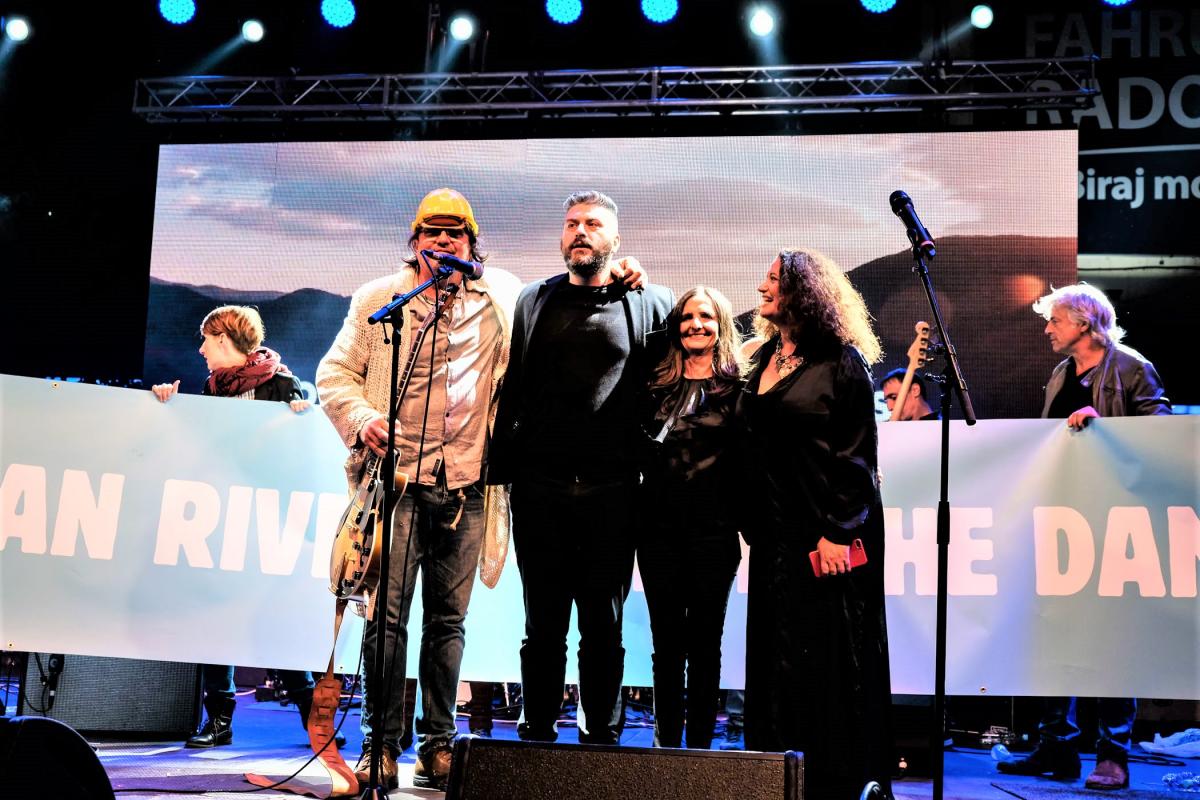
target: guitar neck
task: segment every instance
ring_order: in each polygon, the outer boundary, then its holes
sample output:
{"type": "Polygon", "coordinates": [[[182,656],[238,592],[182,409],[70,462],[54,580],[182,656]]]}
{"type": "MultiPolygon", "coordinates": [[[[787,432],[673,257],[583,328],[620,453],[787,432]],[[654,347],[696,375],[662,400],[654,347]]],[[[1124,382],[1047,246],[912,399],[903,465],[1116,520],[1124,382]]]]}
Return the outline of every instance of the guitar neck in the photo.
{"type": "Polygon", "coordinates": [[[903,409],[906,404],[907,398],[912,386],[915,367],[911,362],[907,368],[904,376],[895,402],[890,420],[895,421],[901,420],[903,409]]]}
{"type": "Polygon", "coordinates": [[[917,335],[908,351],[908,362],[904,376],[890,417],[890,421],[898,421],[903,419],[903,410],[907,403],[908,396],[911,390],[916,369],[921,368],[925,364],[928,343],[929,329],[928,323],[921,321],[914,326],[917,335]]]}

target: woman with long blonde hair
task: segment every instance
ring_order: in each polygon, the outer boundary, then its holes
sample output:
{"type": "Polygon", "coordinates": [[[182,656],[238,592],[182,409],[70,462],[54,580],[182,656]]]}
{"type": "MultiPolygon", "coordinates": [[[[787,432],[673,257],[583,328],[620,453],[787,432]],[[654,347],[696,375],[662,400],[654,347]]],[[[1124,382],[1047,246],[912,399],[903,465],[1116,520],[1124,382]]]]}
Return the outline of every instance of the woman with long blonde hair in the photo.
{"type": "Polygon", "coordinates": [[[732,497],[733,411],[742,383],[742,366],[738,354],[740,342],[729,301],[717,290],[699,285],[683,294],[668,317],[669,350],[658,366],[651,384],[651,408],[645,428],[656,445],[645,473],[643,524],[637,553],[650,619],[654,653],[655,744],[680,748],[685,733],[688,748],[710,748],[718,704],[722,636],[727,603],[740,558],[740,544],[729,501],[732,497]]]}

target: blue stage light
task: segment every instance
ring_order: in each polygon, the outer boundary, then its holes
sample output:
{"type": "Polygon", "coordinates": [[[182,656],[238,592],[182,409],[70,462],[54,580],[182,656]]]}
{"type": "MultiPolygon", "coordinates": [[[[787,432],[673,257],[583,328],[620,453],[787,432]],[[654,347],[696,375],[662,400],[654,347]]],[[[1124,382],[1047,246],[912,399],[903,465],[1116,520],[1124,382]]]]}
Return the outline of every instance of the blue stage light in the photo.
{"type": "Polygon", "coordinates": [[[971,24],[978,29],[986,29],[994,22],[994,14],[991,7],[984,4],[974,6],[970,16],[971,24]]]}
{"type": "Polygon", "coordinates": [[[473,20],[466,15],[458,14],[449,23],[449,33],[452,39],[459,42],[464,42],[470,39],[474,35],[475,27],[473,20]]]}
{"type": "Polygon", "coordinates": [[[1133,0],[1102,0],[1107,5],[1117,7],[1123,6],[1129,4],[1133,0]]]}
{"type": "Polygon", "coordinates": [[[641,0],[641,4],[642,10],[645,16],[649,21],[660,24],[671,21],[677,14],[679,6],[678,0],[641,0]]]}
{"type": "Polygon", "coordinates": [[[775,30],[776,22],[773,13],[769,10],[760,6],[752,11],[749,20],[749,29],[755,36],[762,37],[768,36],[775,30]]]}
{"type": "Polygon", "coordinates": [[[20,43],[26,41],[32,33],[32,29],[27,20],[23,17],[10,17],[5,21],[4,28],[5,36],[10,40],[16,43],[20,43]]]}
{"type": "Polygon", "coordinates": [[[194,0],[159,0],[159,10],[162,17],[171,24],[180,25],[190,22],[195,16],[196,8],[194,0]]]}
{"type": "Polygon", "coordinates": [[[896,5],[896,0],[860,0],[863,8],[872,13],[884,13],[891,10],[896,5]]]}
{"type": "Polygon", "coordinates": [[[321,13],[326,22],[331,26],[337,28],[345,28],[353,22],[356,16],[356,9],[352,0],[321,0],[321,13]]]}
{"type": "Polygon", "coordinates": [[[554,22],[564,25],[574,23],[580,18],[582,11],[582,0],[546,0],[546,12],[554,22]]]}
{"type": "Polygon", "coordinates": [[[258,20],[254,19],[250,19],[243,24],[241,34],[244,40],[250,43],[259,43],[265,35],[265,26],[258,20]]]}

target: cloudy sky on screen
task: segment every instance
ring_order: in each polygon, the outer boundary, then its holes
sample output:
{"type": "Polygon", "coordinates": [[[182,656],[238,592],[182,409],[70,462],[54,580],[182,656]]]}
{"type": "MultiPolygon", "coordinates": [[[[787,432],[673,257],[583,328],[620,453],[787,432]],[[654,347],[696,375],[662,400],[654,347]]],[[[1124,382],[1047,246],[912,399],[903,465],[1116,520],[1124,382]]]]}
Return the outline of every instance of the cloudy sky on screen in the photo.
{"type": "Polygon", "coordinates": [[[655,280],[681,290],[697,282],[723,287],[739,309],[755,305],[757,284],[778,249],[805,245],[825,251],[847,269],[908,247],[903,227],[890,211],[887,198],[894,189],[905,189],[933,235],[1076,236],[1076,135],[1071,130],[827,136],[233,144],[163,146],[160,151],[151,274],[165,281],[277,292],[312,287],[345,295],[367,280],[395,270],[408,250],[409,225],[421,196],[433,188],[449,185],[465,193],[474,208],[489,266],[506,268],[527,281],[563,271],[558,243],[565,197],[575,190],[595,188],[610,194],[620,206],[621,255],[637,255],[655,280]]]}

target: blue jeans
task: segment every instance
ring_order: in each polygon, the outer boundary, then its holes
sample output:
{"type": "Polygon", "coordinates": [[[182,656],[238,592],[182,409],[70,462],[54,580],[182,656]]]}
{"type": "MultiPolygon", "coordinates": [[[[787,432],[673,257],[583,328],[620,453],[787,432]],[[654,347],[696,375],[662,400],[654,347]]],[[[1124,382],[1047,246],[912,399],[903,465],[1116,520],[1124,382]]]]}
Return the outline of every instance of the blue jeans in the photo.
{"type": "MultiPolygon", "coordinates": [[[[234,678],[235,667],[231,665],[218,665],[204,664],[202,668],[203,689],[206,698],[226,700],[232,700],[236,693],[234,678]]],[[[278,676],[293,700],[299,693],[312,690],[315,686],[311,672],[295,670],[278,670],[278,676]]]]}
{"type": "Polygon", "coordinates": [[[382,715],[376,707],[376,697],[385,695],[383,688],[373,686],[368,675],[373,666],[378,639],[379,608],[364,630],[362,727],[365,752],[373,732],[381,727],[386,747],[398,756],[404,727],[403,703],[407,654],[409,614],[418,571],[421,570],[423,615],[418,671],[420,706],[415,725],[419,743],[418,752],[422,754],[441,746],[448,746],[456,736],[455,707],[464,643],[465,617],[475,579],[485,525],[482,487],[477,485],[451,490],[438,486],[414,485],[399,502],[394,514],[384,644],[389,696],[382,715]],[[415,535],[410,536],[415,510],[415,535]]]}
{"type": "MultiPolygon", "coordinates": [[[[1098,760],[1113,760],[1124,761],[1129,749],[1132,730],[1136,714],[1136,700],[1131,698],[1097,698],[1098,732],[1096,751],[1098,760]]],[[[1039,725],[1039,734],[1041,742],[1061,742],[1076,745],[1080,732],[1076,717],[1077,697],[1049,697],[1044,699],[1043,715],[1039,725]]]]}
{"type": "Polygon", "coordinates": [[[234,665],[223,665],[203,664],[202,669],[202,682],[205,698],[214,701],[218,699],[225,700],[231,700],[235,697],[236,689],[234,682],[234,665]]]}

